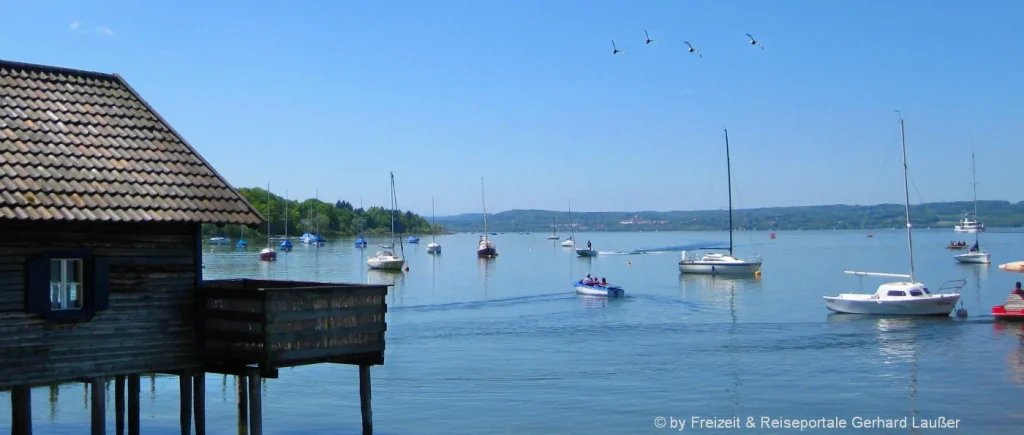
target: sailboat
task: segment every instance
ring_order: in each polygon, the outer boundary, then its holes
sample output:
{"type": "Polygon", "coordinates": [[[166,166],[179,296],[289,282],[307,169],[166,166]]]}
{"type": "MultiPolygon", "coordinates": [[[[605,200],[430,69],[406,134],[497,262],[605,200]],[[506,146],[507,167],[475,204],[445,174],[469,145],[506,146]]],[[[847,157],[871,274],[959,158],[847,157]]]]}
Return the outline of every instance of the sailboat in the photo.
{"type": "Polygon", "coordinates": [[[571,199],[568,206],[568,218],[569,222],[570,236],[565,240],[561,242],[561,246],[566,247],[570,247],[575,248],[574,231],[571,215],[571,199]]]}
{"type": "Polygon", "coordinates": [[[483,177],[481,177],[481,194],[483,209],[483,216],[484,232],[480,237],[477,252],[478,258],[492,258],[498,255],[494,244],[488,240],[487,233],[487,217],[485,199],[483,177]]]}
{"type": "Polygon", "coordinates": [[[960,297],[959,290],[965,284],[966,280],[947,281],[940,289],[952,288],[954,292],[943,294],[933,293],[922,283],[916,282],[913,257],[912,229],[910,215],[909,189],[904,128],[904,122],[901,117],[900,124],[903,159],[905,194],[906,226],[908,243],[910,275],[901,274],[848,271],[844,273],[860,276],[890,277],[905,278],[910,281],[889,282],[881,284],[874,294],[842,294],[824,297],[825,304],[828,309],[837,313],[883,315],[948,316],[955,306],[960,297]],[[951,283],[959,284],[950,287],[946,286],[951,283]]]}
{"type": "Polygon", "coordinates": [[[731,179],[731,163],[727,128],[724,130],[727,168],[729,213],[729,242],[728,255],[719,253],[709,253],[699,258],[687,258],[686,251],[681,252],[681,258],[678,264],[680,271],[684,273],[721,275],[752,275],[760,271],[762,264],[762,258],[756,257],[752,260],[743,260],[734,257],[733,226],[733,213],[731,179]]]}
{"type": "Polygon", "coordinates": [[[235,245],[237,250],[246,250],[248,246],[247,242],[244,239],[244,232],[245,228],[243,225],[240,229],[240,237],[239,241],[235,245]]]}
{"type": "Polygon", "coordinates": [[[427,246],[427,253],[435,254],[434,253],[440,254],[442,249],[440,244],[436,242],[436,238],[434,206],[434,198],[432,196],[432,207],[431,230],[431,242],[427,246]]]}
{"type": "MultiPolygon", "coordinates": [[[[365,219],[360,216],[360,222],[359,237],[355,240],[354,245],[359,248],[365,248],[368,244],[367,240],[363,236],[364,227],[365,219]]],[[[360,198],[360,210],[363,210],[362,198],[360,198]]]]}
{"type": "Polygon", "coordinates": [[[271,200],[270,185],[268,184],[267,192],[268,194],[268,201],[267,203],[268,207],[267,214],[268,212],[267,221],[268,228],[267,239],[267,246],[259,252],[258,256],[261,261],[275,261],[277,256],[276,252],[271,246],[271,220],[270,216],[271,214],[271,200]]]}
{"type": "Polygon", "coordinates": [[[292,244],[289,239],[288,234],[288,198],[288,193],[286,189],[285,203],[284,206],[284,221],[285,229],[283,241],[280,243],[279,248],[284,252],[290,252],[293,248],[292,244]]]}
{"type": "MultiPolygon", "coordinates": [[[[975,242],[968,252],[963,254],[955,255],[954,258],[957,262],[963,263],[980,264],[990,264],[990,254],[980,249],[979,244],[979,233],[985,231],[982,223],[980,228],[976,225],[973,232],[975,236],[975,242]]],[[[974,215],[976,220],[978,216],[977,207],[977,184],[976,180],[975,161],[974,153],[972,151],[972,177],[974,208],[974,215]]]]}
{"type": "MultiPolygon", "coordinates": [[[[368,258],[367,263],[370,269],[391,270],[401,270],[405,261],[403,257],[396,255],[391,249],[382,249],[373,256],[368,258]]],[[[391,238],[392,246],[394,246],[395,234],[395,219],[394,214],[397,204],[395,193],[394,177],[392,172],[391,175],[391,238]]],[[[402,248],[404,253],[404,245],[402,248]]]]}
{"type": "Polygon", "coordinates": [[[551,240],[557,240],[560,238],[557,234],[557,229],[555,217],[553,217],[552,220],[552,234],[546,237],[546,239],[551,240]]]}

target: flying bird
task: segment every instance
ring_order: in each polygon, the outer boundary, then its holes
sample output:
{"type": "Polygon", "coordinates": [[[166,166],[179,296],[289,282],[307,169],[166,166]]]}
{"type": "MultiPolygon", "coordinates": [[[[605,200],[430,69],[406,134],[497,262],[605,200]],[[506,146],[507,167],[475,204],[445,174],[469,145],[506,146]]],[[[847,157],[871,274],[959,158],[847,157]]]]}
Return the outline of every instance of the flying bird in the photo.
{"type": "Polygon", "coordinates": [[[750,40],[750,44],[760,46],[760,47],[763,51],[764,47],[760,42],[756,41],[752,35],[748,33],[746,35],[750,40]]]}
{"type": "Polygon", "coordinates": [[[613,50],[612,55],[619,54],[619,53],[626,54],[626,52],[622,50],[617,49],[616,44],[615,46],[614,40],[612,40],[613,50]]]}
{"type": "Polygon", "coordinates": [[[688,51],[691,53],[695,53],[698,54],[699,57],[703,57],[702,56],[701,52],[693,47],[688,41],[684,41],[685,44],[689,47],[688,51]]]}
{"type": "Polygon", "coordinates": [[[658,42],[655,40],[650,39],[648,33],[645,29],[645,38],[646,36],[645,44],[649,44],[653,42],[658,42]]]}

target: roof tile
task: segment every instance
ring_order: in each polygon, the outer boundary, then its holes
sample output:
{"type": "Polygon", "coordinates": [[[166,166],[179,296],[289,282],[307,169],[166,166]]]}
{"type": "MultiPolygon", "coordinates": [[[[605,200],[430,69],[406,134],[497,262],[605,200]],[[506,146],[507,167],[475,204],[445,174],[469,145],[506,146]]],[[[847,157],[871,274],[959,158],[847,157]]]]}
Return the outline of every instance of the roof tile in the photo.
{"type": "Polygon", "coordinates": [[[172,221],[260,225],[263,217],[223,179],[118,76],[0,60],[0,219],[135,221],[172,221]]]}

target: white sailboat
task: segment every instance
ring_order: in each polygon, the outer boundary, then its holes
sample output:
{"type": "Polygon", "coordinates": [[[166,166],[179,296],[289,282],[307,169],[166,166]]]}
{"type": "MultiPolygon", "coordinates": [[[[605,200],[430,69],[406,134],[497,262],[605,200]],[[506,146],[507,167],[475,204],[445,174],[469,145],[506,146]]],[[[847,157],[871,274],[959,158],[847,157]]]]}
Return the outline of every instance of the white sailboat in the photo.
{"type": "MultiPolygon", "coordinates": [[[[367,264],[370,269],[387,270],[401,270],[405,261],[403,257],[395,254],[391,249],[383,248],[367,259],[367,264]]],[[[393,173],[391,173],[391,246],[394,246],[395,236],[395,221],[394,214],[396,207],[396,202],[394,179],[393,173]]],[[[404,247],[399,239],[399,243],[402,248],[404,253],[404,247]]]]}
{"type": "Polygon", "coordinates": [[[483,211],[483,216],[484,232],[479,241],[477,252],[478,258],[492,258],[497,256],[498,254],[494,245],[488,238],[486,205],[485,200],[483,178],[481,176],[481,188],[483,211]]]}
{"type": "MultiPolygon", "coordinates": [[[[990,254],[980,249],[979,244],[979,233],[984,231],[984,226],[975,222],[976,225],[973,226],[974,231],[968,231],[974,233],[975,237],[975,242],[973,246],[969,248],[968,252],[963,254],[955,255],[954,258],[958,263],[981,264],[990,264],[990,254]]],[[[974,153],[972,151],[972,181],[973,189],[974,211],[975,220],[978,216],[977,207],[977,184],[976,180],[975,161],[974,153]]]]}
{"type": "Polygon", "coordinates": [[[574,231],[571,215],[571,199],[568,205],[568,216],[570,232],[570,236],[565,240],[561,242],[561,246],[566,247],[570,247],[575,248],[574,231]]]}
{"type": "Polygon", "coordinates": [[[271,234],[271,199],[270,186],[268,182],[267,194],[268,192],[267,213],[267,223],[268,227],[267,240],[267,246],[259,251],[258,258],[262,261],[275,261],[277,257],[277,254],[271,246],[272,237],[271,234]]]}
{"type": "Polygon", "coordinates": [[[751,260],[740,259],[733,256],[734,247],[733,238],[733,213],[731,179],[731,166],[728,133],[725,129],[725,142],[727,166],[729,214],[729,242],[728,255],[719,253],[709,253],[697,258],[687,258],[686,251],[682,251],[678,265],[681,272],[695,274],[728,275],[753,275],[761,270],[762,260],[759,256],[751,260]]]}
{"type": "Polygon", "coordinates": [[[557,234],[557,229],[555,217],[553,217],[552,228],[552,234],[546,237],[546,239],[551,240],[557,240],[560,238],[557,234]]]}
{"type": "Polygon", "coordinates": [[[442,249],[440,244],[436,242],[435,218],[434,205],[434,199],[432,196],[432,208],[431,231],[431,242],[427,246],[427,253],[435,253],[440,254],[442,249]]]}
{"type": "Polygon", "coordinates": [[[847,271],[844,273],[860,276],[891,277],[910,279],[907,281],[888,282],[880,285],[874,294],[842,294],[824,297],[825,304],[828,309],[838,313],[880,315],[947,316],[951,313],[960,297],[959,290],[965,284],[966,280],[947,281],[939,290],[950,289],[954,291],[945,294],[933,293],[922,283],[917,282],[915,278],[913,255],[912,230],[910,215],[909,190],[904,129],[904,121],[900,118],[901,138],[903,150],[906,221],[909,255],[910,275],[886,273],[847,271]]]}

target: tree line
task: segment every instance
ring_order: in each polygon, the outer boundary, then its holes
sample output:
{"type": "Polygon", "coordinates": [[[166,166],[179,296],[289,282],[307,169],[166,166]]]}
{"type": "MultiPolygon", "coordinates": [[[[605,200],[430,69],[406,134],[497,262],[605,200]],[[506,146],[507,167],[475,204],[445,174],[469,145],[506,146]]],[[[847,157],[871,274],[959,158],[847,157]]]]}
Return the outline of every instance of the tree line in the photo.
{"type": "MultiPolygon", "coordinates": [[[[266,218],[270,221],[270,233],[274,236],[287,235],[296,237],[306,233],[318,233],[324,236],[389,235],[392,228],[391,211],[382,207],[356,208],[348,201],[339,200],[332,204],[312,198],[303,201],[287,200],[270,192],[268,201],[268,190],[261,188],[240,188],[239,192],[266,218]],[[287,229],[285,224],[287,214],[287,229]]],[[[431,234],[431,225],[428,220],[410,211],[394,210],[394,229],[397,234],[431,234]]],[[[220,235],[235,238],[242,233],[242,225],[203,225],[203,236],[220,235]]],[[[267,224],[254,228],[245,228],[245,234],[267,236],[267,224]]],[[[444,229],[439,226],[433,229],[439,233],[444,229]]]]}

